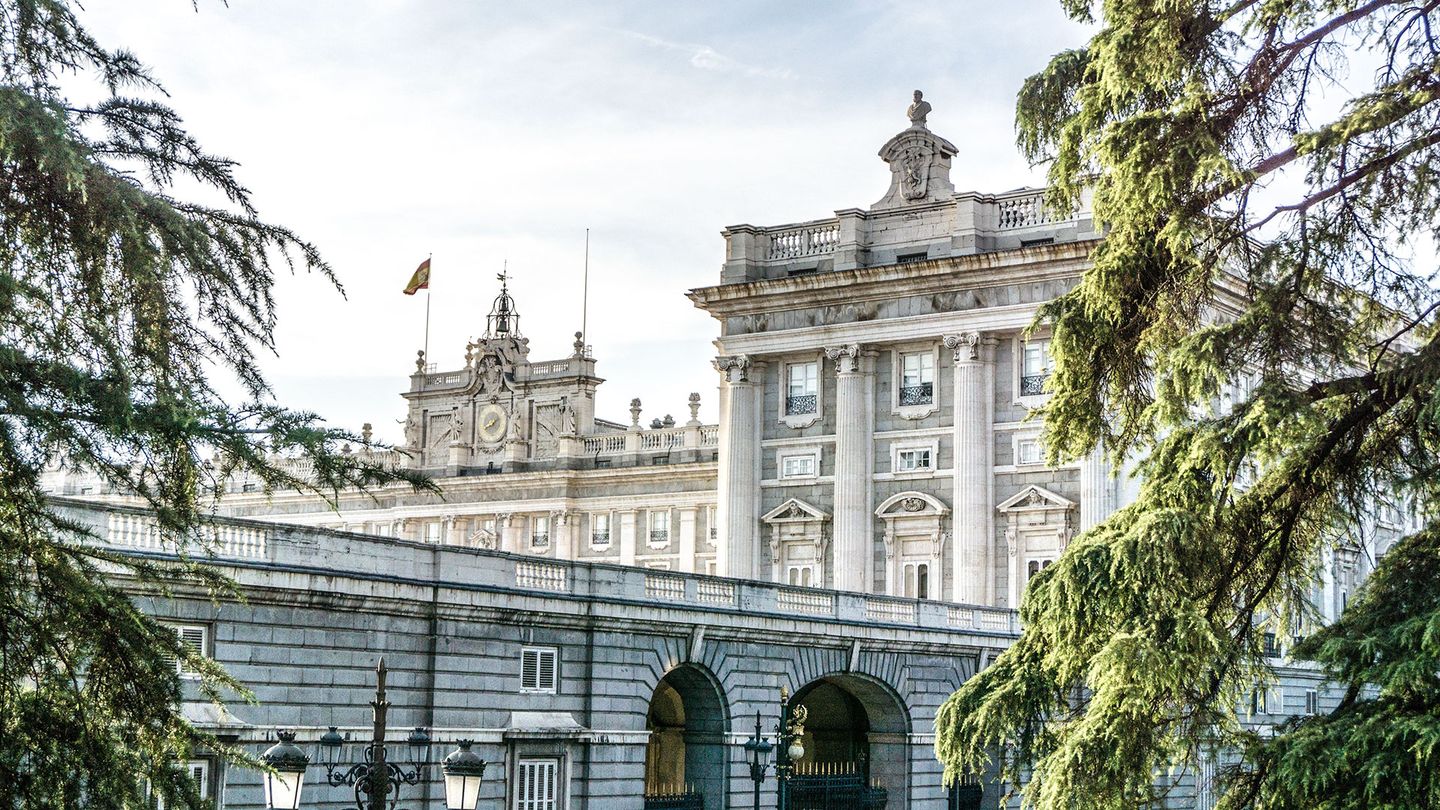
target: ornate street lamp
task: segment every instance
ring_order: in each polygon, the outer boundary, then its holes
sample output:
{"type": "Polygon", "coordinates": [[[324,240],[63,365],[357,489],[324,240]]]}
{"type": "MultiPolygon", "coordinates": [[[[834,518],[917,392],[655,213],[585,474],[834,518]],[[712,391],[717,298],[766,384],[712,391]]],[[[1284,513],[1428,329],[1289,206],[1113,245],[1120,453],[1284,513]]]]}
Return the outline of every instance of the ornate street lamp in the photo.
{"type": "MultiPolygon", "coordinates": [[[[402,785],[414,786],[426,780],[433,742],[425,728],[414,728],[404,740],[409,752],[409,762],[390,761],[386,745],[386,715],[390,704],[385,698],[386,668],[382,657],[376,671],[377,679],[372,736],[362,753],[362,761],[347,767],[343,752],[346,742],[336,727],[332,727],[317,740],[319,760],[326,770],[326,780],[332,787],[353,786],[356,810],[393,810],[398,800],[398,792],[402,785]]],[[[298,810],[301,784],[309,759],[294,742],[294,732],[280,731],[280,742],[262,754],[262,759],[274,771],[265,775],[266,806],[272,810],[298,810]]],[[[460,748],[447,757],[442,767],[446,777],[447,807],[451,810],[475,810],[485,762],[469,750],[471,741],[460,742],[460,748]],[[457,776],[459,792],[451,796],[451,775],[457,776]]]]}
{"type": "Polygon", "coordinates": [[[750,774],[754,787],[754,794],[753,807],[758,810],[760,806],[760,788],[769,766],[769,758],[773,748],[770,742],[762,736],[762,728],[759,710],[756,714],[754,735],[744,745],[750,770],[750,774]]]}
{"type": "Polygon", "coordinates": [[[788,783],[793,774],[795,760],[802,759],[805,753],[802,741],[804,730],[804,724],[808,716],[808,709],[804,705],[792,706],[788,689],[782,685],[780,692],[780,720],[776,728],[777,754],[776,770],[778,795],[777,810],[786,810],[788,803],[788,783]]]}
{"type": "Polygon", "coordinates": [[[273,770],[264,774],[264,791],[266,806],[275,810],[294,810],[298,808],[304,774],[310,760],[302,749],[294,743],[295,735],[293,731],[281,730],[277,735],[280,741],[263,753],[260,759],[273,770]]]}
{"type": "Polygon", "coordinates": [[[458,740],[458,749],[447,756],[442,764],[445,781],[446,806],[448,810],[475,810],[484,773],[487,763],[471,750],[472,740],[458,740]]]}

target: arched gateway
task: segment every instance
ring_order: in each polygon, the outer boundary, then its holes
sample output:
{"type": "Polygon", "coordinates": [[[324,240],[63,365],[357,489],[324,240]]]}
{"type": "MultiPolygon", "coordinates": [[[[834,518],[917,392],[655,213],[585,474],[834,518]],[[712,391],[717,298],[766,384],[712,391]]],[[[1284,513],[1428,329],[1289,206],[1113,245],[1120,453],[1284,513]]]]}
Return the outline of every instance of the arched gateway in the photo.
{"type": "Polygon", "coordinates": [[[888,685],[868,676],[852,673],[835,673],[818,678],[799,689],[791,700],[792,706],[805,706],[807,713],[803,743],[806,754],[797,762],[791,782],[789,807],[805,810],[844,806],[907,808],[910,773],[908,739],[911,721],[902,700],[888,685]]]}
{"type": "Polygon", "coordinates": [[[647,728],[650,734],[646,752],[646,809],[723,810],[726,806],[728,753],[725,737],[729,724],[725,701],[718,684],[711,674],[696,665],[684,664],[668,672],[656,687],[649,706],[647,728]]]}

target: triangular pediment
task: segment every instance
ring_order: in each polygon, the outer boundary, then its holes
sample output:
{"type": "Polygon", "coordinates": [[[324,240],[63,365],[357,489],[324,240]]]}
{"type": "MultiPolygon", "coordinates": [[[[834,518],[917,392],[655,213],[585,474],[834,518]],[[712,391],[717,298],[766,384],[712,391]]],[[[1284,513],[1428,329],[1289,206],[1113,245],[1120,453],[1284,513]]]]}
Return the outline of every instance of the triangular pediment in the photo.
{"type": "Polygon", "coordinates": [[[760,518],[764,523],[802,522],[828,521],[831,517],[820,509],[797,498],[790,498],[760,518]]]}
{"type": "Polygon", "coordinates": [[[1038,485],[1029,485],[997,506],[997,510],[1001,512],[1038,510],[1042,511],[1061,510],[1067,510],[1075,507],[1076,503],[1038,485]]]}

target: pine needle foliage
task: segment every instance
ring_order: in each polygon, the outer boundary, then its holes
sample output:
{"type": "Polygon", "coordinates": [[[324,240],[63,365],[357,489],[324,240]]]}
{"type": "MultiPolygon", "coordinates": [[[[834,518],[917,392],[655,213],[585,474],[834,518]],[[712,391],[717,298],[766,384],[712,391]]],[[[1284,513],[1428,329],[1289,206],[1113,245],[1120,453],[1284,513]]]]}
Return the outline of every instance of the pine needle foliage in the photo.
{"type": "Polygon", "coordinates": [[[1131,465],[1143,481],[1137,500],[1073,541],[1058,562],[1031,579],[1020,607],[1024,628],[1020,641],[948,699],[937,717],[937,752],[950,778],[996,766],[1029,806],[1047,810],[1144,807],[1165,799],[1165,785],[1210,749],[1240,753],[1224,780],[1223,808],[1414,808],[1439,806],[1440,524],[1433,523],[1396,544],[1339,621],[1298,648],[1348,690],[1339,708],[1256,737],[1236,720],[1251,691],[1272,677],[1264,652],[1265,622],[1314,620],[1314,593],[1326,551],[1358,546],[1381,498],[1397,495],[1433,504],[1440,475],[1440,347],[1435,340],[1439,296],[1431,269],[1414,258],[1432,254],[1440,223],[1440,2],[1277,0],[1064,0],[1065,11],[1099,30],[1084,48],[1059,54],[1019,91],[1018,144],[1032,161],[1048,164],[1054,208],[1070,211],[1086,196],[1107,234],[1075,289],[1042,308],[1056,365],[1043,418],[1052,462],[1106,451],[1115,467],[1131,465]],[[1214,405],[1224,388],[1243,376],[1259,382],[1232,407],[1214,405]]]}
{"type": "Polygon", "coordinates": [[[360,439],[275,404],[257,363],[257,352],[272,352],[274,271],[281,268],[335,276],[314,247],[286,229],[260,219],[230,160],[207,153],[183,128],[160,86],[130,52],[106,49],[87,33],[67,0],[4,0],[0,2],[0,808],[118,808],[202,806],[196,786],[178,766],[198,747],[225,748],[184,720],[176,659],[200,674],[199,691],[210,700],[243,698],[246,692],[214,664],[181,644],[175,632],[140,613],[120,585],[150,593],[220,593],[228,581],[205,566],[204,521],[227,476],[249,472],[271,489],[303,489],[333,498],[339,489],[424,480],[340,451],[342,444],[360,439]],[[96,473],[153,508],[165,543],[183,552],[177,563],[149,562],[116,553],[58,512],[41,492],[41,474],[56,463],[96,473]],[[273,461],[276,453],[312,460],[314,473],[303,479],[273,461]],[[237,379],[243,403],[219,394],[214,380],[237,379]]]}

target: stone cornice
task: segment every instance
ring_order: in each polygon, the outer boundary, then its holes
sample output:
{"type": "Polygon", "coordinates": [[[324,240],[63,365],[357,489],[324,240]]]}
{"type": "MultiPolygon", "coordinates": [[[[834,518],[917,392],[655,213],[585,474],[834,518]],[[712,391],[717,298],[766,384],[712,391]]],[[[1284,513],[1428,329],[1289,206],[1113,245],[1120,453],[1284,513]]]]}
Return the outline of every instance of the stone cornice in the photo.
{"type": "Polygon", "coordinates": [[[1100,240],[1083,241],[934,259],[900,265],[893,264],[691,289],[687,295],[694,304],[717,318],[835,304],[838,297],[846,303],[897,298],[897,285],[903,285],[903,295],[921,295],[1018,283],[1031,283],[1051,279],[1078,277],[1088,264],[1089,254],[1100,240]]]}

